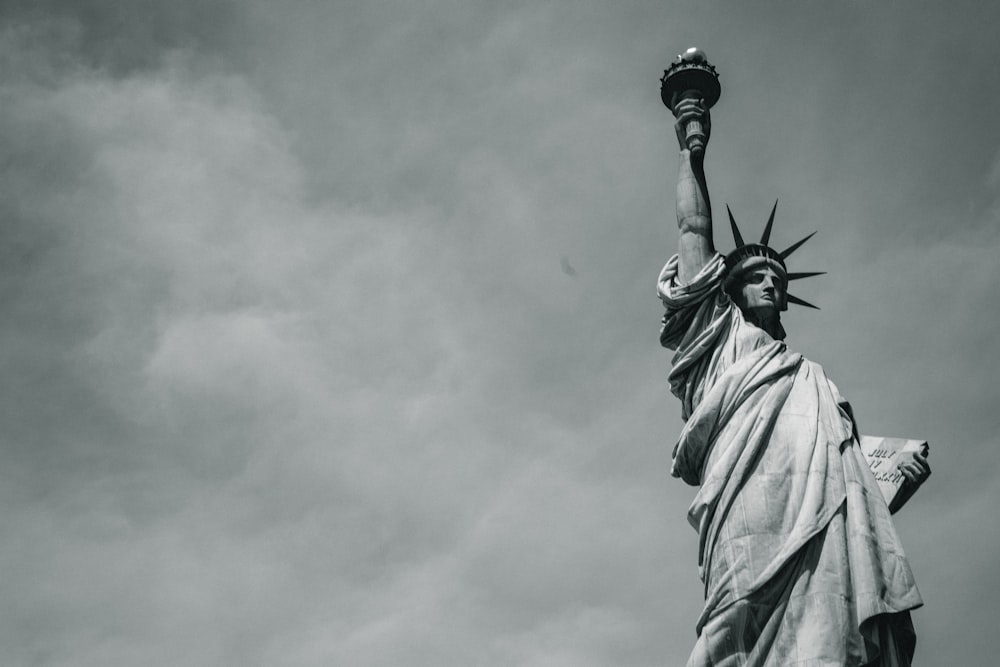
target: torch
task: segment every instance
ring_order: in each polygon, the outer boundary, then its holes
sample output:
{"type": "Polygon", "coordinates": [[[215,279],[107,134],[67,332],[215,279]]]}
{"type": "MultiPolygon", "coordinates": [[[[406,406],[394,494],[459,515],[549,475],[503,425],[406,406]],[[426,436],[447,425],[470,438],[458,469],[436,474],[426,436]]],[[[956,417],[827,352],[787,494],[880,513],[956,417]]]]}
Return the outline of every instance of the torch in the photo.
{"type": "MultiPolygon", "coordinates": [[[[661,80],[661,100],[673,112],[678,102],[684,99],[703,99],[706,108],[711,108],[718,100],[721,94],[721,88],[715,67],[708,62],[704,52],[696,48],[691,48],[679,55],[665,72],[661,80]]],[[[685,130],[686,143],[693,156],[699,156],[704,153],[706,137],[700,121],[692,120],[687,123],[685,130]]]]}

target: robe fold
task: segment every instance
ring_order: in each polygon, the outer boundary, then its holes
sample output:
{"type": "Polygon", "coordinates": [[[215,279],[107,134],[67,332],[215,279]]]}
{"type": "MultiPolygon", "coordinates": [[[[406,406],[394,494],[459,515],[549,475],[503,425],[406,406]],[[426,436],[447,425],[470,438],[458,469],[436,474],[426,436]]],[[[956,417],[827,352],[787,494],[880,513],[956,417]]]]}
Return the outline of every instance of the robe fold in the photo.
{"type": "Polygon", "coordinates": [[[747,321],[722,288],[724,258],[717,254],[688,285],[678,284],[676,255],[662,270],[657,289],[666,309],[660,343],[675,351],[669,380],[672,392],[681,400],[685,425],[674,452],[672,474],[700,487],[687,516],[699,535],[699,571],[705,586],[705,606],[696,626],[698,638],[688,667],[909,665],[915,641],[908,611],[923,604],[881,492],[862,454],[851,409],[821,368],[747,321]]]}

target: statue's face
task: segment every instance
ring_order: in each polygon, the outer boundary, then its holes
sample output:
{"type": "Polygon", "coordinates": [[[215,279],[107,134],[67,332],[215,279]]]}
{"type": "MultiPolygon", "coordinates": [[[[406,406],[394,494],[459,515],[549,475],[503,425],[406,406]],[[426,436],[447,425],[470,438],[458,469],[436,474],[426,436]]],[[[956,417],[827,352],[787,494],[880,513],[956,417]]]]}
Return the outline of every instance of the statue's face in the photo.
{"type": "Polygon", "coordinates": [[[785,309],[786,297],[786,283],[783,277],[768,265],[748,271],[744,277],[740,290],[735,299],[738,307],[745,312],[751,311],[763,313],[770,312],[777,313],[785,309]]]}

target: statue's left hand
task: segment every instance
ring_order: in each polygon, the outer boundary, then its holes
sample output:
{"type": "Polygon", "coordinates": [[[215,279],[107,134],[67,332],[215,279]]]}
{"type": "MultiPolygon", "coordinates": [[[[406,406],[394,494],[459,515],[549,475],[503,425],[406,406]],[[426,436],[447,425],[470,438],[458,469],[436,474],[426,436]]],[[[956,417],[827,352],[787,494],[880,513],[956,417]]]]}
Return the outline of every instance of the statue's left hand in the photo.
{"type": "Polygon", "coordinates": [[[912,452],[907,455],[898,463],[897,468],[903,474],[907,484],[913,487],[918,487],[930,476],[931,470],[927,459],[927,455],[921,452],[912,452]]]}

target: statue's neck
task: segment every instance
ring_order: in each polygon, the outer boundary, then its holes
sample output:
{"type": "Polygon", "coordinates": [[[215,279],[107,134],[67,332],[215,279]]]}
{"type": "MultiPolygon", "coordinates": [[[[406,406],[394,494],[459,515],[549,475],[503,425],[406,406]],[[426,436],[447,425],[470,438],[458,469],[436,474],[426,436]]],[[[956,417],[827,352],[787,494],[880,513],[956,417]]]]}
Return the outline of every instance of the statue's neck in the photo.
{"type": "Polygon", "coordinates": [[[742,310],[744,318],[747,322],[763,330],[776,340],[780,341],[785,339],[786,335],[785,331],[780,321],[780,314],[774,309],[769,308],[760,310],[748,309],[742,310]]]}

